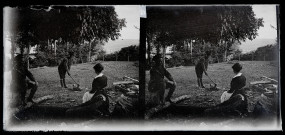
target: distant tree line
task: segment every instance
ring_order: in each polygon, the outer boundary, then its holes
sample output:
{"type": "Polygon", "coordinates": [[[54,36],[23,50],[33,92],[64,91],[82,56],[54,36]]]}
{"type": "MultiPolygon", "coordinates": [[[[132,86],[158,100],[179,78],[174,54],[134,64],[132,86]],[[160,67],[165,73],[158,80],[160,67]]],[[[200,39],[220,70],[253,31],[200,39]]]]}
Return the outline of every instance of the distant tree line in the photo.
{"type": "Polygon", "coordinates": [[[248,61],[273,61],[278,60],[279,49],[277,44],[271,44],[261,47],[257,48],[257,50],[242,54],[238,55],[234,55],[234,56],[233,60],[248,61]]]}
{"type": "Polygon", "coordinates": [[[135,45],[130,45],[132,46],[125,47],[120,49],[120,51],[118,51],[108,54],[104,55],[100,55],[97,60],[108,61],[138,61],[139,59],[139,46],[135,45]]]}

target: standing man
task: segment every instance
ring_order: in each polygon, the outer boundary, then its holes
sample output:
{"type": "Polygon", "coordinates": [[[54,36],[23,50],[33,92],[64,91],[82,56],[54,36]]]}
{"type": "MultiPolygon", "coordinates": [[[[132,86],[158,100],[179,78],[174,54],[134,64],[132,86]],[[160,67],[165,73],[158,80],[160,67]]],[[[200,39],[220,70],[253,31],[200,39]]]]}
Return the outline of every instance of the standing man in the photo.
{"type": "Polygon", "coordinates": [[[169,91],[167,97],[166,96],[165,100],[171,102],[170,98],[175,90],[176,86],[176,83],[170,73],[164,68],[162,64],[161,56],[162,55],[158,54],[157,55],[153,57],[154,64],[150,71],[150,79],[149,83],[148,88],[149,91],[152,96],[152,99],[156,101],[153,102],[160,104],[164,104],[164,97],[165,89],[168,89],[169,87],[169,91]],[[164,78],[165,77],[169,80],[165,80],[164,78]]]}
{"type": "Polygon", "coordinates": [[[200,58],[198,62],[195,66],[195,70],[197,77],[198,87],[205,88],[202,81],[203,73],[208,76],[207,71],[206,73],[208,66],[208,61],[210,60],[208,60],[211,54],[211,52],[210,51],[206,51],[206,55],[205,53],[204,57],[200,58]]]}
{"type": "Polygon", "coordinates": [[[65,81],[65,77],[66,73],[70,76],[70,71],[69,73],[72,63],[73,52],[69,52],[69,53],[68,57],[63,59],[59,65],[58,68],[59,75],[60,77],[60,81],[61,87],[67,88],[65,81]]]}
{"type": "MultiPolygon", "coordinates": [[[[38,87],[38,82],[37,82],[32,74],[28,69],[27,63],[26,61],[26,57],[23,56],[25,55],[20,54],[15,57],[13,66],[12,75],[12,80],[13,92],[16,93],[17,97],[20,96],[21,104],[21,105],[25,106],[26,104],[25,98],[27,90],[30,89],[31,89],[29,96],[27,99],[27,102],[34,102],[32,99],[38,87]],[[30,79],[28,80],[27,81],[27,76],[30,79]]],[[[20,102],[16,102],[16,106],[18,106],[18,103],[20,102]]]]}

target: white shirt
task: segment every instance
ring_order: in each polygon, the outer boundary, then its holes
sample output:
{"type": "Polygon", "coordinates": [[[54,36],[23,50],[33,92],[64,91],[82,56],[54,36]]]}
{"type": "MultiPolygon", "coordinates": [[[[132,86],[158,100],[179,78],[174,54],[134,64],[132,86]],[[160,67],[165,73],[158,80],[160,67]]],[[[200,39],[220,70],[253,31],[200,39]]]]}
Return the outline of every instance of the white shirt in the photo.
{"type": "Polygon", "coordinates": [[[233,78],[235,78],[242,75],[243,74],[239,72],[239,73],[234,76],[233,78]]]}

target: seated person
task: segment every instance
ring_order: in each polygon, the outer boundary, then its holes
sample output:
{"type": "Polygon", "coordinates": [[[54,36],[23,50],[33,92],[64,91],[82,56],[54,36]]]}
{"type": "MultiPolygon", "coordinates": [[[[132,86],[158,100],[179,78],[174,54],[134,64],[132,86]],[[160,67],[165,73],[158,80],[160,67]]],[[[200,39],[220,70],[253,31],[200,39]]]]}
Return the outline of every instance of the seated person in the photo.
{"type": "Polygon", "coordinates": [[[150,79],[148,87],[151,97],[151,104],[156,104],[154,105],[160,104],[164,104],[166,100],[167,101],[171,102],[171,98],[174,92],[176,87],[176,83],[170,73],[163,67],[161,58],[162,57],[158,54],[153,57],[154,64],[155,63],[150,70],[150,79]],[[164,98],[165,89],[169,89],[167,96],[164,98]],[[168,79],[167,81],[165,78],[165,77],[168,79]]]}
{"type": "Polygon", "coordinates": [[[27,57],[22,54],[20,54],[16,56],[14,60],[12,72],[12,83],[11,87],[16,96],[16,97],[20,97],[19,99],[17,98],[14,104],[14,101],[12,105],[13,106],[18,106],[20,105],[25,106],[27,101],[28,102],[34,102],[33,99],[38,87],[38,83],[33,75],[29,70],[27,64],[27,57]],[[29,96],[26,101],[26,99],[26,97],[25,97],[28,90],[30,90],[30,92],[29,96]],[[20,98],[20,102],[18,101],[20,98]]]}
{"type": "Polygon", "coordinates": [[[216,115],[214,114],[221,115],[233,114],[237,113],[239,114],[242,113],[242,114],[247,112],[247,99],[245,93],[246,90],[248,90],[247,88],[243,88],[246,86],[246,80],[245,76],[241,73],[240,72],[242,68],[242,67],[239,63],[235,63],[232,67],[233,71],[235,74],[235,75],[231,81],[231,86],[230,90],[224,92],[221,97],[221,104],[220,104],[216,106],[205,110],[205,114],[206,113],[209,115],[216,115]]]}
{"type": "Polygon", "coordinates": [[[88,92],[85,93],[83,97],[83,102],[81,105],[77,106],[71,108],[66,111],[66,115],[71,117],[80,118],[91,118],[100,116],[104,116],[109,115],[109,100],[107,95],[104,89],[107,85],[107,78],[102,72],[104,68],[99,62],[98,64],[97,64],[93,67],[97,76],[94,79],[92,85],[92,89],[88,92]]]}

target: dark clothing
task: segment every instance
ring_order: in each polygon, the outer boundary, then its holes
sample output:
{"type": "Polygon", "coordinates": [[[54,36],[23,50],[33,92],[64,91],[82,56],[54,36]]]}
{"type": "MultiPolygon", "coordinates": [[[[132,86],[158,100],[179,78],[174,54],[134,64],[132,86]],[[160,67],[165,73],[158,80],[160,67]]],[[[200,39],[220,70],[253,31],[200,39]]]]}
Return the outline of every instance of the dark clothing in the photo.
{"type": "Polygon", "coordinates": [[[101,76],[96,78],[95,78],[92,83],[92,88],[90,92],[90,93],[94,93],[94,94],[91,99],[80,105],[67,110],[66,114],[69,116],[71,116],[77,118],[90,118],[100,116],[108,115],[110,114],[109,109],[109,101],[108,97],[103,88],[105,88],[107,85],[107,77],[104,75],[101,76]]]}
{"type": "Polygon", "coordinates": [[[231,87],[228,93],[233,93],[229,99],[220,104],[216,105],[216,106],[209,109],[205,110],[206,115],[231,116],[239,116],[243,114],[246,114],[248,111],[247,97],[245,93],[249,90],[248,88],[244,88],[246,85],[246,80],[245,76],[241,75],[240,76],[234,77],[231,82],[231,87]]]}
{"type": "Polygon", "coordinates": [[[98,77],[93,80],[92,84],[92,88],[90,92],[91,93],[93,93],[97,91],[101,90],[107,86],[107,77],[104,75],[100,76],[102,77],[98,77]]]}
{"type": "Polygon", "coordinates": [[[69,72],[71,67],[71,63],[72,65],[71,60],[71,59],[64,58],[61,62],[58,67],[58,71],[61,79],[65,78],[66,72],[69,72]]]}
{"type": "Polygon", "coordinates": [[[14,86],[17,88],[23,88],[27,87],[26,78],[27,76],[31,81],[35,81],[35,79],[31,72],[26,68],[28,67],[22,66],[24,67],[18,66],[16,67],[14,67],[13,70],[12,75],[12,79],[14,82],[14,86]]]}
{"type": "Polygon", "coordinates": [[[207,71],[208,65],[208,59],[202,58],[201,59],[200,58],[198,62],[195,66],[195,70],[197,77],[198,78],[202,78],[204,72],[207,71]]]}
{"type": "Polygon", "coordinates": [[[148,89],[150,92],[154,92],[162,90],[164,91],[165,89],[165,82],[164,77],[165,77],[171,81],[173,81],[173,79],[170,73],[162,66],[154,66],[150,71],[150,79],[148,89]]]}
{"type": "Polygon", "coordinates": [[[222,103],[215,106],[211,108],[205,110],[205,115],[210,116],[240,116],[247,113],[248,111],[247,98],[244,96],[240,94],[236,94],[238,95],[231,96],[231,98],[222,103]]]}
{"type": "Polygon", "coordinates": [[[170,99],[172,95],[175,90],[175,84],[172,84],[170,83],[166,80],[164,78],[165,76],[168,80],[173,81],[175,81],[174,80],[169,72],[162,66],[154,66],[150,71],[150,79],[148,87],[148,90],[151,92],[152,96],[152,100],[154,104],[160,104],[157,102],[164,103],[164,97],[165,89],[170,89],[167,96],[166,95],[166,100],[170,100],[170,99]],[[157,100],[158,98],[158,102],[157,100]]]}
{"type": "MultiPolygon", "coordinates": [[[[26,63],[22,64],[18,63],[13,67],[12,74],[12,84],[13,88],[12,89],[13,93],[16,93],[16,95],[19,95],[22,103],[25,105],[25,99],[26,93],[28,89],[31,89],[31,91],[27,100],[30,101],[32,101],[32,99],[37,89],[37,85],[34,84],[27,80],[27,78],[34,82],[36,81],[34,77],[30,71],[29,72],[27,65],[26,67],[26,63]]],[[[18,105],[18,102],[16,102],[16,105],[18,105]]]]}
{"type": "Polygon", "coordinates": [[[242,76],[238,76],[232,79],[231,82],[230,91],[229,89],[228,93],[233,93],[232,97],[233,96],[235,95],[238,94],[240,89],[246,86],[246,79],[244,75],[240,75],[242,76]]]}
{"type": "Polygon", "coordinates": [[[92,118],[100,116],[105,116],[110,114],[109,109],[109,100],[107,94],[102,90],[96,92],[95,93],[92,98],[88,101],[77,106],[71,108],[66,111],[66,115],[69,117],[76,118],[92,118]]]}

